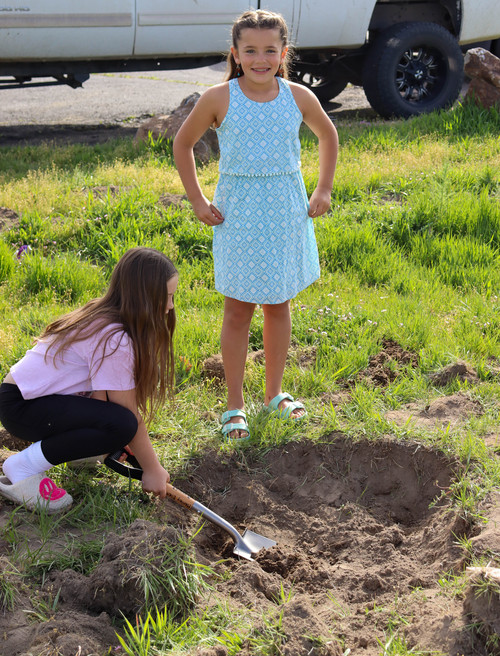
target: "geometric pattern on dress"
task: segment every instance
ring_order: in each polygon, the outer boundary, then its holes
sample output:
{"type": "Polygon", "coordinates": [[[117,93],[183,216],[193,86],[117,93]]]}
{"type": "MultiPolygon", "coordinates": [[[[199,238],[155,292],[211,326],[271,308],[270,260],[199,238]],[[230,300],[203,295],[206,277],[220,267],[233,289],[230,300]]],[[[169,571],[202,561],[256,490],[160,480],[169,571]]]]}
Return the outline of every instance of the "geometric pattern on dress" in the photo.
{"type": "Polygon", "coordinates": [[[250,99],[242,92],[237,79],[229,80],[230,101],[227,113],[220,126],[216,130],[219,140],[220,149],[219,172],[243,175],[269,175],[300,170],[300,143],[298,134],[302,119],[302,115],[294,99],[289,86],[285,80],[278,78],[279,92],[276,98],[267,102],[257,102],[250,99]]]}
{"type": "Polygon", "coordinates": [[[276,99],[267,103],[258,103],[247,98],[241,91],[236,79],[230,81],[230,102],[228,112],[218,131],[221,153],[220,176],[213,202],[223,215],[225,221],[214,228],[213,248],[216,289],[226,296],[247,302],[276,304],[289,300],[319,277],[319,261],[312,219],[308,215],[308,200],[300,169],[300,144],[297,133],[303,118],[286,81],[279,78],[280,92],[276,99]]]}

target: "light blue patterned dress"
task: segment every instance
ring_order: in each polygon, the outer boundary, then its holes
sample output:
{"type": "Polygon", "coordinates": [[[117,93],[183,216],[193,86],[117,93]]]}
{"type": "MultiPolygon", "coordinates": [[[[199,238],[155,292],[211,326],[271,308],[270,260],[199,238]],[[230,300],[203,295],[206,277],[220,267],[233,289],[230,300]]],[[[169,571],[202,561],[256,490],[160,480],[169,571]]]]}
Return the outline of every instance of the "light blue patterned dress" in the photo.
{"type": "Polygon", "coordinates": [[[309,204],[300,169],[300,145],[298,133],[302,120],[302,115],[293,97],[289,84],[281,78],[277,78],[280,92],[274,100],[262,103],[251,100],[242,92],[237,78],[229,81],[230,99],[228,111],[217,132],[220,148],[219,179],[213,202],[225,219],[221,225],[214,227],[213,251],[216,289],[225,296],[246,302],[262,304],[277,304],[290,300],[319,277],[320,271],[313,221],[308,215],[309,204]]]}

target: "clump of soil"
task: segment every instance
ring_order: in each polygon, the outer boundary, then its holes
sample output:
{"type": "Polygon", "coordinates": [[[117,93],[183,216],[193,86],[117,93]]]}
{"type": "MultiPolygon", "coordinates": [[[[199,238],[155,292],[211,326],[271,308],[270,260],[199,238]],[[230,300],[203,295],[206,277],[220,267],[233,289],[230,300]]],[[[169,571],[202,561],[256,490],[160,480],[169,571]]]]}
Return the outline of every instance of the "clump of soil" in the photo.
{"type": "Polygon", "coordinates": [[[496,654],[500,653],[500,649],[498,643],[500,636],[500,569],[488,567],[473,567],[468,569],[470,579],[464,602],[464,607],[469,614],[481,625],[478,628],[485,637],[492,637],[496,638],[497,646],[496,654]]]}
{"type": "MultiPolygon", "coordinates": [[[[18,451],[22,450],[27,447],[27,442],[21,439],[14,436],[5,429],[0,429],[0,447],[3,449],[8,449],[11,451],[18,451]]],[[[3,461],[6,458],[2,458],[3,461]]]]}
{"type": "Polygon", "coordinates": [[[225,376],[222,355],[216,354],[207,358],[202,364],[202,370],[201,372],[203,377],[209,379],[213,380],[221,384],[225,382],[225,376]]]}
{"type": "Polygon", "coordinates": [[[167,208],[172,206],[175,207],[181,207],[184,203],[188,201],[187,195],[176,194],[168,193],[168,192],[159,197],[159,202],[163,207],[167,208]]]}
{"type": "MultiPolygon", "coordinates": [[[[108,538],[99,563],[89,577],[70,570],[56,573],[50,577],[50,583],[55,590],[60,590],[61,600],[79,609],[86,609],[98,612],[105,612],[113,616],[123,615],[130,617],[141,611],[145,603],[145,596],[143,578],[147,573],[160,574],[168,552],[179,542],[179,535],[172,526],[161,526],[142,520],[136,520],[125,533],[118,535],[112,534],[108,538]]],[[[167,586],[162,591],[163,605],[176,609],[178,592],[167,586]]]]}
{"type": "MultiPolygon", "coordinates": [[[[104,613],[97,616],[82,612],[66,610],[48,617],[46,621],[27,622],[25,613],[21,611],[1,618],[0,625],[7,628],[3,633],[0,643],[1,653],[12,656],[93,656],[108,653],[108,646],[117,644],[116,633],[108,616],[104,613]]],[[[28,602],[25,608],[29,608],[28,602]]]]}
{"type": "Polygon", "coordinates": [[[402,367],[406,367],[417,368],[419,360],[418,354],[405,349],[394,340],[386,338],[381,341],[381,350],[370,358],[368,366],[366,369],[360,372],[360,378],[365,380],[370,384],[374,384],[378,386],[385,387],[395,380],[400,373],[402,367]]]}
{"type": "Polygon", "coordinates": [[[330,404],[336,408],[348,403],[352,398],[350,393],[346,390],[341,390],[337,391],[331,391],[325,392],[321,394],[321,399],[324,404],[330,404]]]}
{"type": "Polygon", "coordinates": [[[5,231],[9,230],[18,225],[20,218],[18,214],[13,210],[9,208],[4,207],[0,207],[0,231],[5,231]]]}
{"type": "Polygon", "coordinates": [[[441,370],[435,373],[429,375],[429,379],[433,385],[440,386],[444,386],[456,379],[458,379],[463,382],[466,381],[472,384],[477,383],[479,379],[476,371],[469,366],[466,362],[458,361],[448,365],[441,370]]]}
{"type": "MultiPolygon", "coordinates": [[[[193,540],[197,561],[218,571],[211,594],[238,617],[239,610],[252,620],[252,630],[243,645],[242,654],[252,654],[256,636],[266,636],[273,625],[277,652],[291,656],[306,654],[341,656],[348,648],[353,656],[378,656],[390,626],[396,625],[410,647],[452,655],[485,656],[488,652],[479,638],[471,636],[461,599],[444,595],[438,581],[447,572],[460,573],[467,563],[458,538],[479,540],[481,533],[453,512],[445,495],[460,465],[418,442],[398,443],[387,440],[354,442],[335,432],[316,444],[308,440],[286,444],[263,453],[208,452],[192,463],[187,478],[174,482],[184,491],[232,524],[242,535],[245,528],[277,541],[277,545],[260,551],[251,562],[234,556],[234,540],[229,534],[207,521],[193,540]]],[[[109,617],[121,611],[132,614],[143,604],[140,592],[125,573],[160,555],[162,545],[175,543],[179,530],[193,535],[199,527],[199,516],[168,501],[154,503],[157,523],[138,521],[121,535],[110,536],[98,566],[87,578],[70,570],[52,573],[42,591],[61,589],[59,604],[50,620],[31,624],[21,609],[30,607],[25,596],[14,611],[0,616],[0,652],[18,656],[27,652],[39,655],[53,652],[65,656],[106,652],[117,643],[109,617]]],[[[223,656],[228,650],[215,646],[197,651],[197,655],[223,656]]],[[[0,520],[6,521],[13,506],[4,503],[0,509],[0,520]]],[[[199,599],[197,610],[202,614],[206,600],[199,599]]],[[[8,544],[1,544],[1,552],[8,553],[8,544]]],[[[486,548],[477,542],[477,551],[486,548]]]]}
{"type": "Polygon", "coordinates": [[[311,368],[315,366],[317,357],[317,346],[309,346],[297,350],[293,353],[293,357],[301,368],[311,368]]]}
{"type": "Polygon", "coordinates": [[[122,193],[126,193],[132,190],[134,187],[130,186],[106,185],[103,186],[97,186],[92,188],[92,193],[96,198],[105,199],[109,196],[112,198],[116,198],[118,196],[122,193]]]}
{"type": "MultiPolygon", "coordinates": [[[[202,362],[202,376],[225,384],[225,378],[223,360],[221,354],[214,354],[202,362]]],[[[289,359],[294,359],[302,368],[310,368],[314,366],[316,359],[317,351],[316,347],[309,347],[295,351],[289,355],[289,359]]],[[[265,353],[263,349],[254,351],[250,351],[247,356],[247,363],[259,365],[265,364],[265,353]]]]}
{"type": "Polygon", "coordinates": [[[263,349],[257,349],[259,350],[249,352],[247,357],[248,361],[249,361],[256,364],[264,364],[265,362],[265,353],[263,349]]]}
{"type": "Polygon", "coordinates": [[[483,407],[479,401],[471,398],[466,393],[460,392],[446,397],[439,397],[424,407],[416,403],[407,404],[403,409],[390,411],[384,416],[399,425],[410,424],[416,427],[431,429],[440,426],[447,426],[454,427],[461,423],[472,416],[479,416],[483,414],[483,407]]]}

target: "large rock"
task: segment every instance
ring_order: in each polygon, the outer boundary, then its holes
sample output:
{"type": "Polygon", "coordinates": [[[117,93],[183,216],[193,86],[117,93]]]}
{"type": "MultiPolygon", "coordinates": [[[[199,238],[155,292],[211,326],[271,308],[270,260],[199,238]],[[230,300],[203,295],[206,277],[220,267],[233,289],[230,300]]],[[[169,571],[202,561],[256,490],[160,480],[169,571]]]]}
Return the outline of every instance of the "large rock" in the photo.
{"type": "MultiPolygon", "coordinates": [[[[155,141],[162,136],[166,139],[173,139],[186,118],[192,110],[201,95],[197,93],[194,93],[184,99],[179,106],[169,115],[162,115],[153,117],[141,125],[138,129],[134,139],[134,143],[144,142],[148,140],[149,133],[155,141]]],[[[195,157],[203,163],[206,163],[212,158],[218,155],[219,151],[218,141],[215,130],[210,128],[195,145],[194,150],[195,157]]]]}
{"type": "Polygon", "coordinates": [[[500,109],[500,59],[488,51],[482,48],[472,48],[465,55],[464,64],[465,72],[471,79],[465,96],[465,100],[470,100],[487,108],[497,105],[500,109]]]}
{"type": "Polygon", "coordinates": [[[471,80],[465,95],[465,100],[471,100],[482,107],[489,108],[495,106],[500,107],[500,89],[485,81],[479,78],[475,78],[471,80]]]}
{"type": "Polygon", "coordinates": [[[498,88],[500,88],[500,59],[487,50],[478,47],[468,50],[465,55],[464,62],[464,68],[467,75],[472,78],[480,78],[498,88]]]}

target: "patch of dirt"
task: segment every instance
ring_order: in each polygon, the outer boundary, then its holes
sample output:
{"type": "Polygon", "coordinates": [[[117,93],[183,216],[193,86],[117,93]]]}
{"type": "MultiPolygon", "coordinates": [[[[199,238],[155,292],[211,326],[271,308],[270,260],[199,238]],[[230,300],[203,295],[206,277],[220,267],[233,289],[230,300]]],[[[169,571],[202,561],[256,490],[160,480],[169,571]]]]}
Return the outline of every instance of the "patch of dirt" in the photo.
{"type": "Polygon", "coordinates": [[[487,447],[491,448],[496,454],[500,454],[500,435],[497,433],[492,433],[486,435],[482,438],[487,447]]]}
{"type": "MultiPolygon", "coordinates": [[[[203,377],[220,382],[225,382],[225,378],[222,354],[215,354],[205,359],[202,364],[202,373],[203,377]]],[[[291,352],[287,359],[296,361],[299,366],[303,368],[309,368],[313,367],[316,361],[317,353],[317,347],[311,346],[291,352]]],[[[265,362],[265,353],[263,349],[255,351],[249,351],[247,358],[247,363],[251,363],[262,366],[265,362]]]]}
{"type": "Polygon", "coordinates": [[[260,350],[249,352],[247,357],[250,362],[253,362],[257,364],[264,364],[265,362],[265,353],[263,349],[258,349],[260,350]]]}
{"type": "Polygon", "coordinates": [[[452,395],[438,398],[434,400],[429,404],[424,407],[417,403],[408,404],[403,409],[391,411],[385,415],[388,420],[393,421],[399,425],[411,424],[412,426],[430,429],[440,426],[442,427],[449,426],[452,428],[472,416],[479,416],[483,414],[483,408],[480,402],[471,398],[465,393],[459,392],[452,395]]]}
{"type": "MultiPolygon", "coordinates": [[[[212,594],[236,613],[241,610],[253,619],[253,635],[266,630],[261,614],[276,618],[282,612],[278,652],[292,656],[310,654],[340,656],[349,648],[351,655],[378,656],[389,626],[397,625],[409,646],[453,655],[487,656],[483,639],[470,633],[462,599],[445,595],[438,581],[446,572],[461,573],[467,563],[457,539],[465,536],[473,541],[478,555],[499,543],[500,523],[495,520],[481,529],[469,526],[450,509],[445,493],[459,469],[459,464],[416,442],[397,443],[387,440],[353,442],[334,432],[319,443],[301,441],[274,448],[263,455],[211,452],[192,462],[189,475],[175,484],[233,525],[241,535],[245,528],[276,541],[277,545],[260,551],[251,562],[233,556],[234,539],[208,520],[194,540],[197,561],[218,571],[212,594]]],[[[48,621],[32,622],[22,610],[31,608],[27,594],[22,595],[14,611],[0,616],[0,653],[69,656],[99,654],[118,644],[112,623],[123,611],[131,618],[144,603],[134,577],[143,563],[160,559],[164,545],[175,544],[179,531],[194,535],[201,518],[169,501],[155,501],[155,522],[137,521],[121,535],[110,534],[97,568],[88,577],[71,570],[52,573],[38,594],[60,594],[58,607],[48,621]]],[[[222,646],[198,650],[197,656],[226,656],[227,650],[222,646]]],[[[12,508],[6,501],[0,508],[0,523],[8,521],[12,508]]],[[[498,519],[499,500],[493,500],[485,511],[498,519]]],[[[241,654],[253,654],[251,639],[244,644],[241,654]]],[[[4,538],[0,543],[0,551],[5,556],[10,549],[4,538]]],[[[199,599],[197,603],[201,612],[206,601],[199,599]]]]}
{"type": "Polygon", "coordinates": [[[486,640],[490,648],[490,656],[497,656],[500,652],[499,640],[500,636],[500,569],[486,566],[468,568],[469,583],[463,606],[478,625],[477,630],[486,640]]]}
{"type": "Polygon", "coordinates": [[[29,146],[47,144],[65,145],[80,144],[95,145],[115,139],[133,139],[137,131],[138,124],[129,123],[125,124],[118,123],[106,124],[63,124],[59,125],[55,124],[14,125],[0,126],[0,142],[2,146],[29,146]]]}
{"type": "MultiPolygon", "coordinates": [[[[89,577],[71,570],[56,572],[49,577],[49,585],[56,595],[59,589],[61,600],[73,608],[83,611],[105,612],[114,617],[123,614],[128,617],[133,617],[142,610],[145,602],[141,573],[147,567],[158,572],[168,550],[179,544],[179,535],[172,526],[156,525],[146,521],[136,520],[126,532],[120,535],[113,534],[109,536],[101,556],[101,560],[89,577]]],[[[174,608],[178,591],[169,589],[165,591],[164,604],[174,608]]]]}
{"type": "Polygon", "coordinates": [[[18,214],[13,210],[9,208],[4,207],[0,207],[0,231],[6,231],[18,225],[20,218],[18,214]]]}
{"type": "MultiPolygon", "coordinates": [[[[3,634],[0,644],[1,653],[13,656],[94,656],[106,653],[103,648],[107,645],[117,645],[116,634],[109,617],[104,613],[100,615],[91,615],[87,613],[68,610],[62,613],[58,612],[42,622],[26,622],[26,615],[21,611],[10,616],[9,628],[3,634]]],[[[4,628],[6,617],[1,617],[0,623],[4,628]]],[[[31,607],[28,601],[25,608],[31,607]]]]}
{"type": "MultiPolygon", "coordinates": [[[[7,449],[11,451],[18,451],[22,450],[27,447],[27,442],[10,434],[6,429],[0,429],[0,449],[7,449]]],[[[8,456],[4,455],[0,457],[2,462],[8,456]]]]}
{"type": "Polygon", "coordinates": [[[187,203],[188,199],[187,195],[183,194],[173,194],[168,192],[162,195],[161,195],[158,202],[164,207],[167,208],[171,206],[178,208],[183,206],[183,204],[187,203]]]}
{"type": "Polygon", "coordinates": [[[456,379],[458,379],[463,382],[466,381],[472,384],[476,384],[479,380],[477,372],[473,369],[465,362],[461,361],[456,362],[448,365],[441,370],[428,376],[431,383],[437,386],[444,386],[456,379]]]}
{"type": "Polygon", "coordinates": [[[222,356],[221,354],[215,354],[206,359],[202,364],[202,369],[201,373],[204,378],[209,379],[221,384],[225,383],[225,375],[222,356]]]}
{"type": "Polygon", "coordinates": [[[122,193],[127,193],[134,188],[130,186],[106,185],[108,186],[97,186],[92,188],[91,191],[95,198],[106,199],[109,195],[111,198],[115,198],[122,193]]]}
{"type": "Polygon", "coordinates": [[[317,347],[315,346],[303,347],[305,348],[298,349],[291,353],[291,357],[296,361],[301,368],[309,369],[314,367],[316,363],[317,355],[317,347]]]}
{"type": "Polygon", "coordinates": [[[340,407],[350,402],[351,398],[351,394],[345,390],[339,390],[341,391],[325,392],[321,394],[321,399],[324,404],[331,404],[335,408],[340,407]]]}
{"type": "Polygon", "coordinates": [[[416,368],[418,365],[418,354],[405,349],[395,341],[391,339],[383,339],[381,343],[381,350],[370,358],[368,367],[359,374],[360,378],[370,384],[385,387],[395,380],[398,376],[402,367],[407,367],[416,368]]]}

